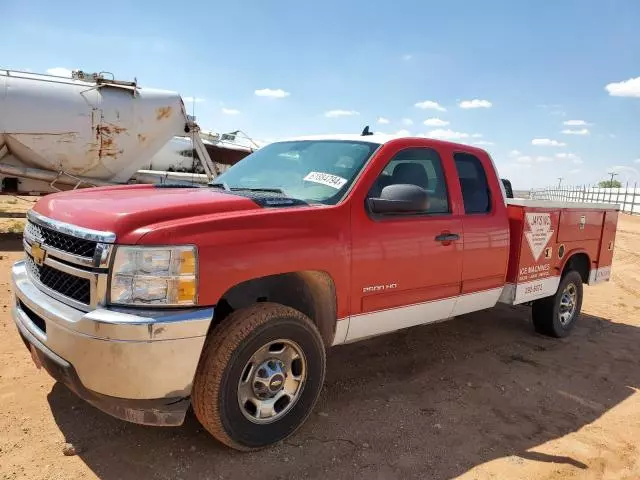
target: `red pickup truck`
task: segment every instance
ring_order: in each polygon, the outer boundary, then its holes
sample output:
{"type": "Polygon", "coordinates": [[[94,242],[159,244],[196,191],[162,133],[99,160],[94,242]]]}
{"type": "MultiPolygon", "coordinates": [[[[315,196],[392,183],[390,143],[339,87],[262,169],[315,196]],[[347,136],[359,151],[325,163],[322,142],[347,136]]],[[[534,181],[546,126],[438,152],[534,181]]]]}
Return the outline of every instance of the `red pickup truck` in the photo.
{"type": "Polygon", "coordinates": [[[386,138],[375,134],[304,138],[273,143],[251,154],[203,188],[170,185],[93,188],[44,196],[29,213],[24,236],[25,258],[13,266],[14,321],[36,364],[95,406],[121,419],[144,424],[180,425],[190,404],[200,422],[215,438],[236,449],[251,450],[279,441],[293,433],[311,413],[323,384],[327,347],[493,307],[496,303],[531,304],[533,325],[540,334],[565,337],[579,320],[584,284],[594,284],[610,278],[618,209],[612,205],[555,203],[508,199],[488,153],[475,147],[422,138],[386,138]]]}

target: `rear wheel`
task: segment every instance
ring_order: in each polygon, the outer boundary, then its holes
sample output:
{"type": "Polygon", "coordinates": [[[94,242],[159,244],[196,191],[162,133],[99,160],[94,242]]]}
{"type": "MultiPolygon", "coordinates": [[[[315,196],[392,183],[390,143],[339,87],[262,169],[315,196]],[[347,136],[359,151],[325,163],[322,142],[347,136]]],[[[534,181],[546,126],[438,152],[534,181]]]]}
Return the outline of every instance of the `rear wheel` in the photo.
{"type": "Polygon", "coordinates": [[[553,296],[534,301],[532,308],[532,315],[534,327],[537,332],[544,335],[555,337],[566,337],[572,330],[580,314],[583,295],[583,285],[581,275],[575,271],[569,271],[562,277],[556,294],[553,296]]]}
{"type": "Polygon", "coordinates": [[[315,405],[324,380],[325,370],[325,349],[319,332],[310,319],[297,310],[277,304],[261,303],[234,312],[225,319],[206,343],[194,382],[193,393],[193,405],[196,416],[202,424],[216,439],[235,449],[250,450],[261,448],[282,440],[292,434],[306,419],[315,405]]]}

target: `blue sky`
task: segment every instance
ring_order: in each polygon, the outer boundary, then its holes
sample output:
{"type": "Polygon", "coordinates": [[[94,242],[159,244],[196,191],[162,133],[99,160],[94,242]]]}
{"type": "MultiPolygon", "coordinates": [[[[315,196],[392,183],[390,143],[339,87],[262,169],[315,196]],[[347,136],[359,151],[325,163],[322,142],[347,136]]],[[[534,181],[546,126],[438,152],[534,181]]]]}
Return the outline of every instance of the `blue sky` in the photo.
{"type": "Polygon", "coordinates": [[[302,134],[359,132],[368,123],[374,130],[389,133],[403,131],[470,143],[485,142],[502,175],[511,178],[516,189],[557,183],[560,175],[569,183],[592,183],[605,177],[614,168],[622,181],[640,181],[640,4],[639,0],[499,0],[398,1],[378,5],[373,1],[275,2],[205,2],[201,0],[180,3],[158,0],[148,6],[114,0],[104,3],[3,0],[3,40],[0,44],[0,63],[3,67],[43,72],[55,68],[111,71],[120,79],[138,78],[140,85],[177,91],[185,97],[196,97],[195,113],[203,128],[221,131],[241,129],[258,139],[267,140],[302,134]]]}

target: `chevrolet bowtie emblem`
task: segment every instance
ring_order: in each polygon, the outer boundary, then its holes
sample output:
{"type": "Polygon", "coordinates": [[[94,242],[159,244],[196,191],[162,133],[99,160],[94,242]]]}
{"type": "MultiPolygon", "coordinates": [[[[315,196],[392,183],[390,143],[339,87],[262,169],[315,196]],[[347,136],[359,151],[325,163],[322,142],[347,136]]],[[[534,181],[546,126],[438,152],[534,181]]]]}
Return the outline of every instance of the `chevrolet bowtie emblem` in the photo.
{"type": "Polygon", "coordinates": [[[31,245],[31,253],[33,258],[36,265],[41,266],[44,264],[44,261],[46,257],[46,252],[45,250],[41,248],[40,244],[39,244],[35,242],[31,245]]]}

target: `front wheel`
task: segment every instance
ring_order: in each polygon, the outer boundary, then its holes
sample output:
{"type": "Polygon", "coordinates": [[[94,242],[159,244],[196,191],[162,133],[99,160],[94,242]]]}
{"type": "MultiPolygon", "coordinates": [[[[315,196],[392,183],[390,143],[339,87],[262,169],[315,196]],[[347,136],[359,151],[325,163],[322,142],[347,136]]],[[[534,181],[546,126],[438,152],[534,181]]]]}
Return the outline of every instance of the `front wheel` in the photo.
{"type": "Polygon", "coordinates": [[[554,337],[566,337],[574,327],[577,320],[580,314],[583,296],[583,285],[581,275],[575,271],[569,271],[562,277],[557,291],[554,296],[544,298],[533,302],[532,311],[533,324],[536,331],[541,334],[554,337]]]}
{"type": "Polygon", "coordinates": [[[326,360],[323,342],[318,330],[309,318],[293,308],[271,303],[260,303],[250,307],[233,312],[215,329],[205,345],[193,385],[193,407],[198,420],[219,441],[237,450],[254,450],[273,444],[287,437],[303,424],[315,405],[324,381],[326,360]]]}

